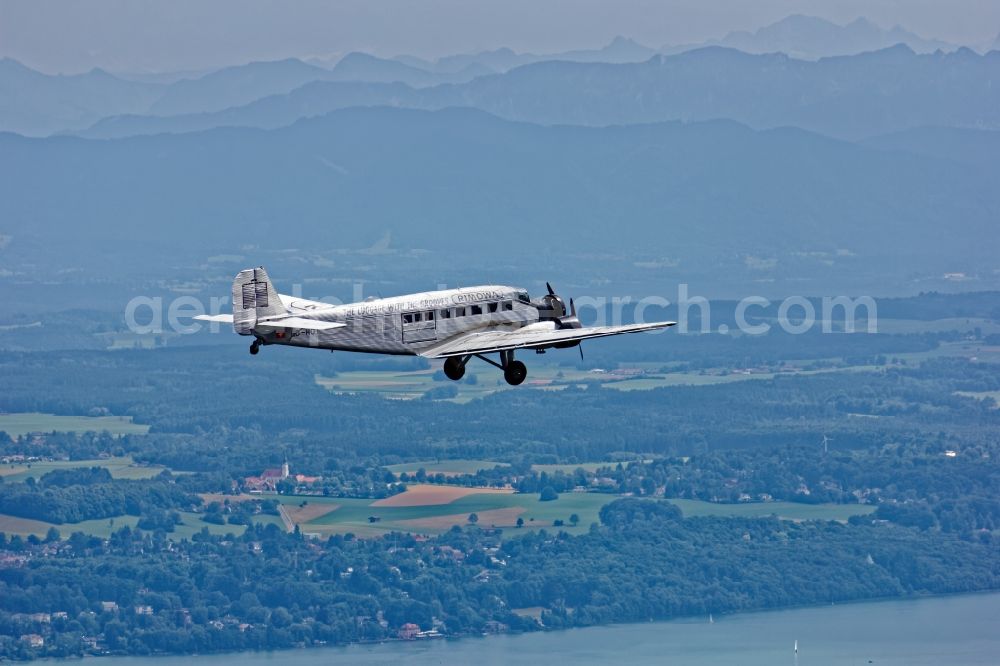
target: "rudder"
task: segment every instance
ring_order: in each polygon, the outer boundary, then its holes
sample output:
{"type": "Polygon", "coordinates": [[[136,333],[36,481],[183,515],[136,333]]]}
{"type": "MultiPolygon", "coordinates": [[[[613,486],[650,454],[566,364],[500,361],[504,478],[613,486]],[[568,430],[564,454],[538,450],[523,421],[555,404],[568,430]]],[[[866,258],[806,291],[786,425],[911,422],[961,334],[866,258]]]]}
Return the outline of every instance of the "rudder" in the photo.
{"type": "Polygon", "coordinates": [[[235,332],[241,335],[252,335],[258,319],[279,315],[289,314],[284,306],[267,273],[263,267],[241,270],[235,278],[232,287],[233,325],[235,332]]]}

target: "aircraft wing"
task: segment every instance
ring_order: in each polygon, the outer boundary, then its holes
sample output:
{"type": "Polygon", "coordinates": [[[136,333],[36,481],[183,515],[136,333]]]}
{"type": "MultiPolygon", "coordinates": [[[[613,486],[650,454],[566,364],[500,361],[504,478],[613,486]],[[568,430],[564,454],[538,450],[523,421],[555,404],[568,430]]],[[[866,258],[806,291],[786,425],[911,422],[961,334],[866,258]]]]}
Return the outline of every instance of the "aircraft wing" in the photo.
{"type": "Polygon", "coordinates": [[[528,348],[543,348],[562,343],[621,334],[655,330],[675,325],[677,322],[652,322],[652,323],[589,327],[566,329],[544,328],[529,326],[517,329],[476,331],[460,334],[439,344],[422,351],[420,355],[429,358],[442,358],[475,354],[480,354],[528,348]]]}
{"type": "Polygon", "coordinates": [[[193,317],[195,320],[212,322],[232,324],[234,319],[233,314],[219,314],[215,315],[198,315],[193,317]]]}
{"type": "Polygon", "coordinates": [[[258,320],[256,327],[289,328],[301,329],[315,331],[321,331],[345,327],[346,323],[323,321],[294,316],[281,317],[264,320],[258,320]]]}
{"type": "MultiPolygon", "coordinates": [[[[287,328],[291,328],[315,331],[321,331],[344,327],[345,323],[322,321],[293,316],[284,316],[258,321],[256,327],[287,328]]],[[[233,324],[233,314],[220,314],[218,315],[199,315],[194,317],[195,320],[233,324]]]]}

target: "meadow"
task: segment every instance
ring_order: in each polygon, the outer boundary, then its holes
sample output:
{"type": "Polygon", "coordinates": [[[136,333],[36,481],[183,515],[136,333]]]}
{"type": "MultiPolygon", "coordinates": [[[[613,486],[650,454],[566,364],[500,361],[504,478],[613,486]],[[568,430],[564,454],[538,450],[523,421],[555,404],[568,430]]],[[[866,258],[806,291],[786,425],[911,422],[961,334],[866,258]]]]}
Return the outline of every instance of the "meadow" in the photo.
{"type": "MultiPolygon", "coordinates": [[[[56,524],[38,520],[33,520],[0,514],[0,531],[8,535],[16,534],[25,537],[32,535],[44,538],[51,527],[59,531],[61,537],[65,538],[76,532],[80,532],[101,538],[109,538],[113,532],[125,526],[135,529],[139,520],[138,516],[123,515],[112,518],[89,520],[73,523],[56,524]]],[[[222,536],[227,534],[240,535],[247,529],[242,525],[220,525],[208,523],[201,520],[202,514],[194,512],[179,512],[182,520],[169,535],[172,540],[189,539],[206,528],[210,534],[222,536]]],[[[281,526],[281,520],[274,516],[259,516],[255,520],[264,524],[273,523],[281,526]]]]}
{"type": "Polygon", "coordinates": [[[978,392],[964,391],[958,391],[954,394],[962,396],[969,397],[981,400],[991,399],[994,403],[994,408],[1000,408],[1000,391],[982,391],[978,392]]]}
{"type": "Polygon", "coordinates": [[[130,480],[154,478],[167,468],[154,465],[139,465],[129,456],[87,460],[47,461],[24,463],[11,463],[0,466],[0,475],[6,482],[19,482],[29,478],[38,479],[45,474],[51,471],[63,469],[75,469],[95,467],[101,467],[107,469],[113,478],[130,480]]]}
{"type": "Polygon", "coordinates": [[[469,524],[469,516],[474,513],[479,517],[478,525],[483,528],[501,528],[516,529],[516,520],[522,517],[525,529],[553,528],[554,521],[562,519],[566,531],[573,533],[584,533],[592,522],[599,522],[598,513],[601,507],[617,498],[612,494],[566,493],[551,501],[541,502],[537,494],[521,494],[494,492],[474,492],[482,489],[469,489],[473,491],[451,500],[438,504],[407,505],[404,496],[412,491],[393,497],[401,499],[393,506],[378,505],[378,501],[356,499],[298,498],[281,498],[282,503],[321,501],[334,506],[331,511],[299,525],[301,532],[321,535],[353,533],[357,536],[374,536],[393,531],[400,531],[431,535],[445,532],[453,526],[469,524]],[[570,525],[570,517],[575,513],[580,519],[577,526],[570,525]]]}
{"type": "Polygon", "coordinates": [[[494,468],[500,466],[507,466],[507,464],[488,460],[461,459],[445,460],[424,461],[391,465],[385,466],[388,470],[398,475],[403,473],[412,474],[417,473],[419,469],[423,468],[427,474],[442,474],[446,476],[452,476],[466,474],[474,474],[480,470],[494,468]]]}
{"type": "Polygon", "coordinates": [[[0,415],[0,432],[5,432],[12,437],[18,437],[29,433],[66,432],[107,432],[113,435],[147,434],[150,426],[133,423],[131,417],[119,416],[64,416],[40,413],[9,413],[0,415]]]}
{"type": "MultiPolygon", "coordinates": [[[[360,537],[376,536],[395,531],[432,535],[443,533],[455,525],[468,525],[470,514],[477,514],[479,528],[504,528],[506,536],[513,536],[520,530],[561,529],[573,534],[586,533],[592,523],[599,523],[600,509],[620,496],[606,493],[563,493],[555,500],[544,502],[535,494],[518,494],[493,490],[431,485],[414,485],[404,493],[385,500],[304,496],[267,496],[280,502],[289,516],[304,534],[322,537],[350,533],[360,537]],[[427,493],[440,493],[439,503],[427,503],[427,493]],[[576,525],[571,525],[570,518],[574,513],[580,518],[576,525]],[[515,526],[518,517],[524,520],[522,529],[515,526]],[[556,520],[563,520],[563,526],[554,526],[556,520]]],[[[667,500],[680,508],[685,517],[714,516],[756,517],[775,515],[788,520],[829,520],[846,521],[850,516],[867,514],[875,510],[871,506],[827,504],[811,505],[786,502],[723,504],[689,500],[667,500]]],[[[251,499],[251,495],[232,499],[251,499]]]]}
{"type": "MultiPolygon", "coordinates": [[[[717,385],[752,380],[770,380],[778,376],[804,376],[831,373],[876,372],[889,365],[842,365],[844,358],[832,357],[824,360],[838,365],[830,367],[806,369],[807,365],[816,359],[788,362],[781,372],[727,368],[716,368],[694,371],[669,371],[673,364],[644,362],[622,363],[617,367],[605,369],[585,369],[548,363],[532,364],[524,386],[548,390],[562,390],[570,386],[583,387],[594,385],[622,391],[642,391],[668,387],[717,385]]],[[[408,400],[422,398],[432,389],[454,386],[458,394],[446,400],[458,403],[464,403],[501,391],[511,390],[496,369],[474,361],[468,365],[466,377],[476,377],[473,382],[434,381],[437,364],[430,369],[413,371],[385,370],[344,371],[333,377],[318,375],[314,377],[316,383],[335,393],[377,393],[389,398],[408,400]]],[[[1000,348],[985,346],[977,341],[944,342],[931,351],[895,353],[891,355],[912,365],[929,359],[947,357],[977,357],[980,361],[1000,362],[1000,348]]],[[[886,325],[895,332],[939,330],[940,322],[911,322],[907,320],[889,320],[886,325]]]]}
{"type": "MultiPolygon", "coordinates": [[[[578,469],[583,469],[589,472],[595,472],[599,469],[606,467],[615,467],[616,462],[586,462],[582,463],[546,464],[532,464],[531,469],[539,473],[543,472],[551,474],[560,471],[564,473],[571,474],[578,469]]],[[[628,462],[623,461],[622,464],[627,466],[628,462]]]]}
{"type": "MultiPolygon", "coordinates": [[[[476,383],[434,381],[432,370],[406,371],[344,371],[335,377],[315,376],[316,383],[335,393],[378,393],[393,399],[421,399],[430,390],[441,387],[455,386],[458,392],[455,397],[446,399],[458,403],[464,403],[494,393],[513,389],[502,378],[495,369],[488,366],[481,368],[469,364],[466,374],[478,377],[476,383]]],[[[743,373],[705,374],[698,372],[667,373],[650,371],[638,376],[615,371],[582,370],[552,365],[539,365],[530,367],[524,386],[547,390],[562,390],[570,386],[584,387],[595,384],[619,390],[644,390],[673,386],[702,386],[754,379],[772,379],[774,373],[747,374],[743,373]]]]}
{"type": "MultiPolygon", "coordinates": [[[[572,534],[584,534],[592,523],[599,523],[600,509],[620,496],[606,493],[562,493],[556,500],[542,502],[537,494],[519,494],[506,490],[430,484],[413,484],[404,493],[379,500],[296,495],[243,495],[203,494],[204,502],[235,502],[268,499],[278,500],[284,515],[306,535],[324,538],[337,534],[353,534],[358,537],[375,537],[394,531],[436,536],[456,526],[468,525],[470,514],[477,514],[479,528],[503,528],[509,538],[522,530],[560,529],[572,534]],[[516,526],[518,517],[524,520],[522,528],[516,526]],[[579,519],[575,525],[570,522],[574,513],[579,519]]],[[[673,499],[666,500],[678,506],[685,517],[714,516],[761,517],[774,515],[787,520],[828,520],[845,521],[851,516],[871,513],[875,507],[861,505],[823,504],[814,505],[785,502],[722,504],[694,500],[673,499]]],[[[139,519],[133,515],[71,523],[56,524],[0,514],[0,533],[43,536],[54,526],[64,538],[77,531],[104,538],[123,525],[135,527],[139,519]]],[[[190,538],[204,528],[214,535],[243,534],[243,525],[218,525],[204,522],[198,512],[180,512],[182,521],[169,536],[176,540],[190,538]]],[[[281,517],[263,514],[253,518],[255,522],[286,527],[281,517]]],[[[121,471],[127,458],[111,459],[109,469],[121,471]]],[[[65,467],[76,463],[59,463],[65,467]]]]}

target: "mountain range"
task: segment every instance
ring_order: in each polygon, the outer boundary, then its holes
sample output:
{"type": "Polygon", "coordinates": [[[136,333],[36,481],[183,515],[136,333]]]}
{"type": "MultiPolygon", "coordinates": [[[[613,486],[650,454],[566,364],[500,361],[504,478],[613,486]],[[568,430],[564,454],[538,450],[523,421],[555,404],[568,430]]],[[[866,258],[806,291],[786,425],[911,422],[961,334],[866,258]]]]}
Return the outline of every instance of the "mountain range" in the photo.
{"type": "Polygon", "coordinates": [[[82,129],[109,115],[127,113],[145,113],[160,94],[160,85],[124,80],[98,69],[82,74],[64,76],[43,74],[9,58],[2,58],[0,62],[0,131],[12,131],[28,135],[46,134],[59,130],[82,129]]]}
{"type": "Polygon", "coordinates": [[[362,53],[349,53],[331,69],[326,69],[295,59],[267,62],[258,62],[222,69],[199,78],[182,80],[166,86],[162,94],[149,108],[149,115],[160,116],[219,111],[246,104],[266,96],[287,93],[306,84],[318,81],[345,82],[400,82],[416,88],[447,82],[464,82],[481,73],[474,68],[446,74],[428,72],[396,61],[384,59],[362,53]]]}
{"type": "Polygon", "coordinates": [[[115,76],[101,70],[70,76],[42,74],[10,59],[0,60],[0,131],[10,131],[32,136],[85,129],[101,119],[126,114],[139,114],[152,118],[198,113],[210,113],[244,105],[268,96],[288,93],[311,82],[400,82],[413,87],[427,86],[450,82],[465,82],[487,71],[473,66],[451,73],[428,72],[394,60],[384,59],[361,53],[352,53],[344,57],[330,70],[295,59],[257,62],[225,68],[194,78],[186,78],[168,83],[132,80],[115,76]]]}
{"type": "MultiPolygon", "coordinates": [[[[884,29],[862,16],[844,26],[821,18],[802,15],[792,15],[753,31],[734,31],[721,38],[683,44],[666,44],[656,49],[619,35],[601,49],[584,49],[549,54],[517,53],[508,48],[469,54],[447,56],[432,61],[411,56],[398,56],[394,59],[428,71],[457,72],[474,64],[494,73],[500,73],[516,67],[543,61],[554,61],[623,63],[645,61],[658,53],[673,54],[710,46],[719,46],[756,54],[781,53],[800,59],[816,59],[829,56],[850,55],[879,50],[903,43],[917,53],[958,50],[959,46],[940,40],[924,38],[900,26],[884,29]]],[[[988,44],[983,51],[991,49],[988,44]]]]}
{"type": "Polygon", "coordinates": [[[754,31],[733,31],[721,39],[686,45],[665,45],[660,50],[665,53],[676,53],[707,46],[720,46],[733,48],[749,53],[783,53],[795,58],[810,59],[843,55],[850,55],[887,48],[899,44],[904,44],[917,53],[931,53],[938,50],[953,51],[960,47],[943,41],[923,38],[899,26],[885,29],[862,17],[843,26],[821,18],[801,15],[792,15],[754,31]]]}
{"type": "Polygon", "coordinates": [[[451,73],[460,72],[470,67],[479,67],[486,73],[501,73],[520,66],[545,61],[593,62],[620,63],[644,61],[657,54],[657,50],[622,36],[618,36],[605,46],[597,49],[584,49],[548,54],[518,53],[508,48],[503,48],[471,54],[461,54],[446,56],[433,61],[405,55],[395,56],[396,60],[430,72],[451,73]]]}
{"type": "Polygon", "coordinates": [[[161,117],[134,115],[105,119],[79,134],[94,138],[199,130],[220,126],[277,127],[308,117],[352,106],[397,106],[431,110],[456,106],[477,108],[504,118],[544,124],[612,125],[677,120],[692,121],[727,118],[761,129],[791,125],[838,137],[856,139],[923,126],[1000,128],[1000,51],[981,56],[965,48],[953,53],[918,54],[901,45],[875,52],[810,61],[793,59],[781,54],[750,54],[714,46],[671,56],[658,55],[642,63],[582,63],[549,61],[518,67],[503,74],[481,76],[464,83],[417,88],[403,84],[311,82],[288,93],[273,95],[224,111],[161,117]]]}
{"type": "MultiPolygon", "coordinates": [[[[228,112],[274,95],[286,95],[313,83],[400,83],[425,92],[415,95],[394,90],[383,99],[366,93],[366,103],[435,109],[455,105],[474,106],[505,117],[542,122],[580,122],[592,124],[729,117],[760,127],[810,122],[822,109],[801,108],[845,98],[843,113],[854,114],[851,95],[864,86],[872,99],[897,96],[893,75],[911,84],[913,77],[930,76],[928,89],[945,94],[951,73],[900,63],[900,72],[859,72],[866,65],[885,70],[885,56],[873,64],[869,52],[902,52],[904,43],[914,54],[956,48],[897,28],[885,30],[862,18],[843,26],[812,17],[792,16],[753,32],[734,32],[719,40],[655,49],[619,36],[603,47],[552,54],[517,53],[505,48],[473,54],[460,54],[429,61],[405,55],[390,59],[352,52],[333,61],[292,59],[244,64],[198,75],[118,76],[99,70],[72,76],[47,75],[8,59],[0,61],[0,130],[34,136],[86,130],[103,119],[121,116],[171,117],[223,112],[227,122],[241,114],[228,112]],[[539,72],[568,73],[574,87],[572,99],[557,109],[539,72]],[[670,78],[652,76],[640,65],[652,62],[671,69],[670,78]],[[838,58],[821,58],[821,68],[799,63],[831,55],[850,55],[859,59],[838,66],[838,58]],[[760,100],[742,89],[744,79],[763,87],[760,100]],[[763,56],[763,60],[741,59],[739,54],[718,55],[724,48],[763,56]],[[595,107],[589,87],[592,78],[605,98],[595,107]],[[803,77],[814,78],[813,89],[804,86],[803,77]],[[608,75],[618,78],[620,85],[605,80],[608,75]]],[[[204,118],[161,121],[112,120],[113,131],[101,126],[87,136],[119,136],[119,127],[128,131],[178,131],[172,126],[196,128],[213,127],[213,119],[204,118]]],[[[862,107],[858,114],[890,116],[861,133],[880,133],[915,125],[898,121],[898,109],[862,107]]],[[[320,113],[346,106],[353,92],[344,101],[328,101],[317,107],[320,113]]],[[[971,81],[972,91],[992,88],[993,80],[988,76],[971,81]]],[[[951,119],[923,117],[918,124],[951,124],[951,119]]],[[[823,131],[828,122],[815,122],[802,126],[823,131]]],[[[833,128],[832,134],[851,135],[851,127],[833,128]]],[[[566,83],[554,79],[552,87],[564,93],[566,83]]],[[[959,50],[961,57],[975,54],[959,50]]]]}
{"type": "Polygon", "coordinates": [[[507,252],[540,257],[571,244],[576,253],[641,252],[681,258],[677,271],[759,271],[816,256],[812,270],[853,271],[864,265],[896,276],[994,267],[1000,241],[995,231],[1000,205],[993,169],[907,149],[921,137],[896,137],[891,148],[858,145],[791,128],[757,131],[732,121],[676,122],[605,127],[549,126],[507,121],[470,108],[433,111],[381,108],[345,109],[277,129],[223,128],[178,135],[159,135],[100,141],[71,137],[31,138],[0,134],[0,233],[9,238],[5,252],[28,258],[30,248],[41,248],[48,261],[69,257],[71,265],[108,255],[181,258],[213,248],[238,254],[244,246],[319,248],[367,247],[387,229],[400,247],[423,248],[466,262],[507,252]]]}

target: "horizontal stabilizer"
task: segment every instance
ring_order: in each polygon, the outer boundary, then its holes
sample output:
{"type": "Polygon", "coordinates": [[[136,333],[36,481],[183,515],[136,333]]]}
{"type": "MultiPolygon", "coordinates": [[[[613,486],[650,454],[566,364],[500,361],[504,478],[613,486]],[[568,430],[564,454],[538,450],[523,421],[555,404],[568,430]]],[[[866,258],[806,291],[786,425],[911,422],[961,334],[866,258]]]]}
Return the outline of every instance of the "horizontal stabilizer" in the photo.
{"type": "Polygon", "coordinates": [[[193,318],[196,320],[232,324],[234,319],[233,314],[219,314],[215,315],[198,315],[193,318]]]}
{"type": "Polygon", "coordinates": [[[321,331],[344,327],[345,323],[322,321],[293,316],[272,319],[265,321],[258,321],[256,328],[289,328],[302,329],[316,331],[321,331]]]}

